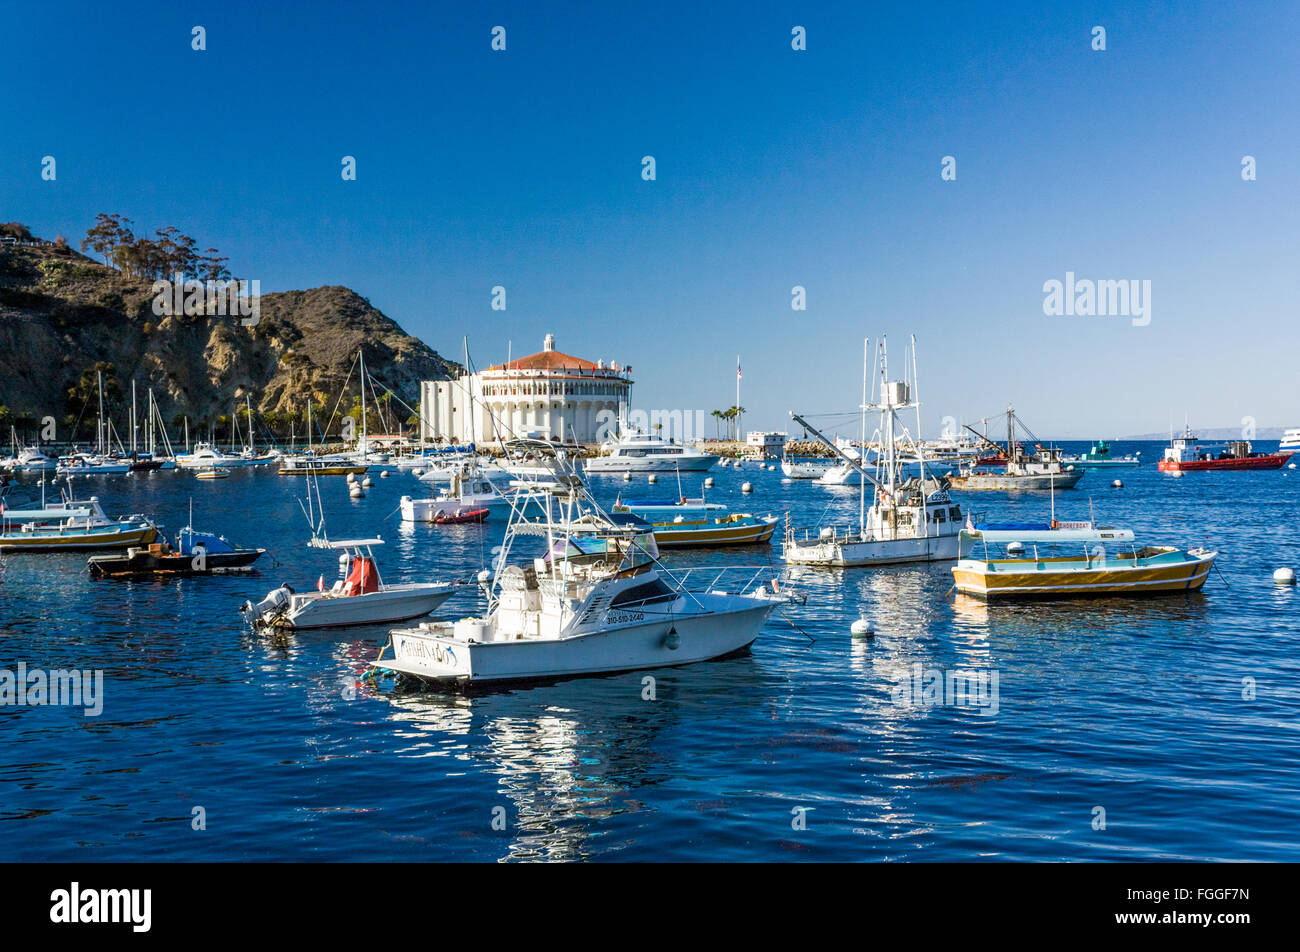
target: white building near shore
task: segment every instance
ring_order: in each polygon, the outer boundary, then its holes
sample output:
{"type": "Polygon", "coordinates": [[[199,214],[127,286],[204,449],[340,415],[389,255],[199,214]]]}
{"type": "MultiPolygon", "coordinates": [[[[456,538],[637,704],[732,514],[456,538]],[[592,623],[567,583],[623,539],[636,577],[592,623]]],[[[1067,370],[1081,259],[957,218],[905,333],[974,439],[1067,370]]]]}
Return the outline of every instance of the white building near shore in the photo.
{"type": "Polygon", "coordinates": [[[556,351],[554,334],[546,334],[542,351],[453,380],[421,382],[421,440],[441,440],[455,443],[485,442],[537,434],[567,442],[594,443],[607,438],[616,430],[616,421],[626,418],[631,386],[630,367],[599,361],[593,362],[556,351]]]}

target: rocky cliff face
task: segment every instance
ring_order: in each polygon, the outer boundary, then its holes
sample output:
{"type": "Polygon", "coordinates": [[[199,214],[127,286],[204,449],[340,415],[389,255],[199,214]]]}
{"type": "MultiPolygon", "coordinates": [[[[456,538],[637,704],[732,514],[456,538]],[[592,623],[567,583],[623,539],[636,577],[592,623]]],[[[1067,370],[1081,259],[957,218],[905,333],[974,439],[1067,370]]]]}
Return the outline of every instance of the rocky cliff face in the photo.
{"type": "MultiPolygon", "coordinates": [[[[260,297],[260,319],[255,326],[242,326],[239,316],[156,315],[151,281],[133,279],[64,247],[0,245],[0,402],[13,416],[54,417],[60,421],[79,412],[85,397],[69,398],[69,389],[100,361],[112,364],[115,389],[126,396],[134,380],[141,398],[151,386],[166,420],[185,414],[196,423],[226,415],[248,395],[254,408],[271,419],[302,411],[306,400],[333,409],[352,370],[342,408],[350,408],[360,386],[353,366],[359,350],[364,350],[367,371],[376,382],[413,407],[418,406],[419,380],[444,378],[458,369],[350,289],[337,287],[265,294],[260,297]]],[[[403,420],[410,414],[394,401],[395,413],[403,420]]]]}

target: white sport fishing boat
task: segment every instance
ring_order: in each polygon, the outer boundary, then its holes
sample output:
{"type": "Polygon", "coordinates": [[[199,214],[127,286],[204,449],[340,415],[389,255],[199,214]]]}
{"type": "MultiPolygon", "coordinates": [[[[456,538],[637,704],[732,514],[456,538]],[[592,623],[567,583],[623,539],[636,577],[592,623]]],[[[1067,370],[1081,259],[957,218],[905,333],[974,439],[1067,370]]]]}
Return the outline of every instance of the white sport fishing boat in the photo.
{"type": "Polygon", "coordinates": [[[16,432],[11,428],[13,447],[13,455],[0,461],[0,469],[8,470],[14,472],[51,472],[56,470],[59,460],[48,456],[36,448],[28,447],[18,447],[17,442],[16,432]]]}
{"type": "Polygon", "coordinates": [[[315,592],[296,593],[288,584],[282,584],[257,603],[245,602],[240,611],[246,621],[255,627],[293,630],[371,625],[407,620],[424,616],[438,608],[454,591],[453,584],[440,582],[388,584],[380,577],[372,547],[384,544],[380,538],[331,541],[326,537],[317,480],[314,475],[308,477],[308,504],[302,508],[314,532],[309,547],[340,551],[340,578],[327,590],[322,577],[315,592]]]}
{"type": "Polygon", "coordinates": [[[792,417],[841,456],[844,466],[856,469],[860,482],[859,519],[857,528],[820,527],[816,532],[804,528],[802,538],[794,527],[787,525],[782,557],[791,564],[831,567],[851,567],[957,559],[962,512],[948,494],[947,481],[928,474],[923,450],[898,419],[899,410],[916,409],[918,430],[920,425],[919,402],[911,397],[915,386],[915,352],[913,343],[913,381],[888,381],[886,344],[883,337],[877,355],[880,385],[878,403],[869,402],[867,391],[867,361],[864,353],[862,424],[864,444],[867,411],[879,411],[880,421],[875,438],[879,447],[873,476],[862,459],[852,457],[793,412],[792,417]],[[920,473],[909,477],[904,470],[909,460],[915,460],[920,473]],[[872,488],[872,503],[867,506],[868,483],[872,488]]]}
{"type": "Polygon", "coordinates": [[[374,667],[428,681],[461,685],[526,681],[672,666],[723,657],[747,648],[757,637],[770,611],[793,600],[775,582],[758,579],[768,569],[747,567],[738,587],[719,587],[727,569],[694,569],[678,578],[660,565],[653,537],[645,525],[618,524],[597,506],[560,450],[550,479],[526,482],[516,487],[511,519],[490,589],[487,615],[394,630],[374,667]],[[513,549],[538,542],[541,553],[523,565],[507,565],[513,549]],[[688,580],[702,575],[711,580],[702,590],[691,590],[688,580]]]}

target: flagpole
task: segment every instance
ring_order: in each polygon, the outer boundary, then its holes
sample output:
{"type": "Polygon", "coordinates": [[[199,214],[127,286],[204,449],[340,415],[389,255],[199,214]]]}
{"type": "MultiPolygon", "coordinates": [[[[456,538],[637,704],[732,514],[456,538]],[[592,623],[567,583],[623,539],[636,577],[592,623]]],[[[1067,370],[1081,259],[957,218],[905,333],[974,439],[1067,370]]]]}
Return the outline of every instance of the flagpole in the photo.
{"type": "Polygon", "coordinates": [[[740,355],[737,355],[737,362],[736,402],[735,404],[737,411],[736,437],[739,441],[741,433],[741,417],[740,413],[741,401],[741,364],[740,355]]]}

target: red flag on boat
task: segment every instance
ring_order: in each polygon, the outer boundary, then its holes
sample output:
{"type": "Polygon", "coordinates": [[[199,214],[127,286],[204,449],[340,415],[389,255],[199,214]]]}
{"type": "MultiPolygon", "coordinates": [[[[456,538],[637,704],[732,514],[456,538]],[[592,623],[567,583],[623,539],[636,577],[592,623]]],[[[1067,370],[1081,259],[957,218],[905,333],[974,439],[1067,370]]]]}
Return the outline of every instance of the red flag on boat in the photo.
{"type": "Polygon", "coordinates": [[[325,589],[323,578],[323,573],[319,578],[317,587],[318,591],[324,591],[325,589]]]}

